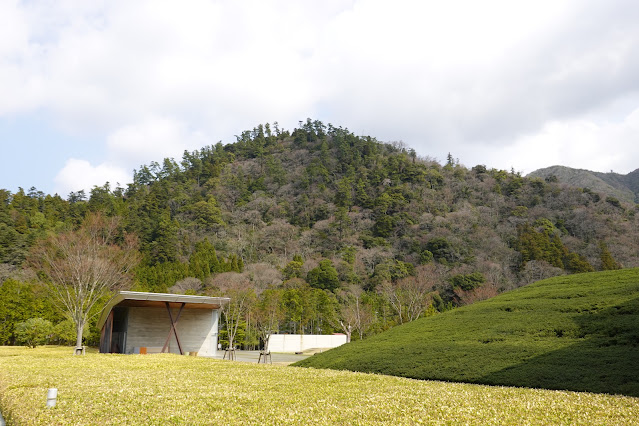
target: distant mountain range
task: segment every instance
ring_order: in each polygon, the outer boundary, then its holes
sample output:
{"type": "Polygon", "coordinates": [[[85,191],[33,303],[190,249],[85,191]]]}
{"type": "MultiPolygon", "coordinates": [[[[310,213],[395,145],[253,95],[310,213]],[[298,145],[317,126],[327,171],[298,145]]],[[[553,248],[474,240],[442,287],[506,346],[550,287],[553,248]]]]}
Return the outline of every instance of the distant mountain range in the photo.
{"type": "Polygon", "coordinates": [[[621,200],[633,203],[639,203],[639,169],[624,175],[612,172],[606,173],[596,172],[582,169],[578,169],[562,166],[552,166],[550,167],[536,170],[529,174],[528,177],[539,177],[545,179],[554,176],[561,182],[574,186],[591,189],[591,190],[615,197],[621,200]]]}

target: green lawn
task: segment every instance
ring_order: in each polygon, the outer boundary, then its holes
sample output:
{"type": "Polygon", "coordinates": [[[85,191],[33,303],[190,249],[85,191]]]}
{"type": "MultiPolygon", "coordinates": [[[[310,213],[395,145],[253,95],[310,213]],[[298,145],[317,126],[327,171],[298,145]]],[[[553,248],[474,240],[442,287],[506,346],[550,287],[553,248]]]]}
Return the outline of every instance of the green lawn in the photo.
{"type": "Polygon", "coordinates": [[[542,281],[479,303],[406,324],[365,340],[352,343],[314,356],[294,364],[299,366],[368,372],[422,379],[596,392],[639,396],[639,268],[626,270],[564,276],[542,281]]]}
{"type": "Polygon", "coordinates": [[[172,355],[104,355],[93,353],[82,356],[71,356],[69,348],[35,348],[0,347],[0,406],[9,424],[82,424],[373,424],[377,423],[402,424],[631,424],[639,417],[639,399],[621,396],[423,381],[369,374],[254,364],[172,355]],[[58,405],[52,409],[45,409],[46,394],[49,387],[58,387],[58,405]]]}

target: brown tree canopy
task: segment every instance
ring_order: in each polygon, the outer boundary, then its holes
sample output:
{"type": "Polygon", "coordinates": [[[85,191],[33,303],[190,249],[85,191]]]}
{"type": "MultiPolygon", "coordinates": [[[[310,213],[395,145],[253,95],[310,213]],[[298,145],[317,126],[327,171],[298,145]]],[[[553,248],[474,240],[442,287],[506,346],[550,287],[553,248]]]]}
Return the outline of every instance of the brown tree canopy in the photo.
{"type": "Polygon", "coordinates": [[[83,329],[91,318],[100,312],[96,309],[97,303],[110,294],[125,287],[129,282],[129,273],[138,262],[137,240],[135,236],[124,233],[119,227],[119,220],[115,217],[106,217],[100,214],[95,214],[87,217],[79,229],[52,235],[34,247],[30,259],[31,265],[46,275],[46,279],[55,300],[75,324],[77,332],[77,346],[81,346],[83,329]]]}
{"type": "Polygon", "coordinates": [[[407,322],[413,321],[425,315],[432,306],[432,298],[434,286],[438,279],[436,268],[431,264],[416,268],[415,275],[406,277],[394,283],[388,282],[382,283],[381,292],[397,315],[398,320],[400,324],[407,322]]]}

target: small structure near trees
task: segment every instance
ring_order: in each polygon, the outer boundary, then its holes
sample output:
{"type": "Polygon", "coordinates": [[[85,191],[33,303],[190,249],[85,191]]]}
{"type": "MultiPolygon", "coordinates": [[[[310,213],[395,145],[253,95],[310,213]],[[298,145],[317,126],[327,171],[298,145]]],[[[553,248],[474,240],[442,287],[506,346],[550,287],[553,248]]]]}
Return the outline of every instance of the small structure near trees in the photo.
{"type": "Polygon", "coordinates": [[[330,349],[347,343],[347,337],[345,334],[337,333],[330,335],[310,335],[288,334],[271,334],[268,338],[268,350],[274,352],[301,352],[313,349],[330,349]]]}
{"type": "Polygon", "coordinates": [[[218,326],[220,309],[229,302],[230,298],[202,296],[120,291],[103,310],[97,325],[101,331],[100,348],[101,353],[143,354],[148,353],[172,353],[202,356],[215,356],[217,352],[218,338],[218,326]]]}

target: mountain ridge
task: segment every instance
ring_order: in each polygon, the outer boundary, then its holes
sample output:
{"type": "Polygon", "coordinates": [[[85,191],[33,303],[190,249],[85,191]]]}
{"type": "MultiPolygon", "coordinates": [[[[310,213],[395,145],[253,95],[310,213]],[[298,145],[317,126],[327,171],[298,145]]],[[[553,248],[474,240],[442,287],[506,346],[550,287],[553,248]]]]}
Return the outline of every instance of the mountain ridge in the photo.
{"type": "Polygon", "coordinates": [[[613,172],[606,173],[587,170],[558,165],[548,167],[536,170],[526,175],[529,177],[537,177],[545,179],[553,179],[554,176],[561,182],[577,187],[586,188],[632,203],[639,203],[639,168],[625,175],[613,172]]]}

